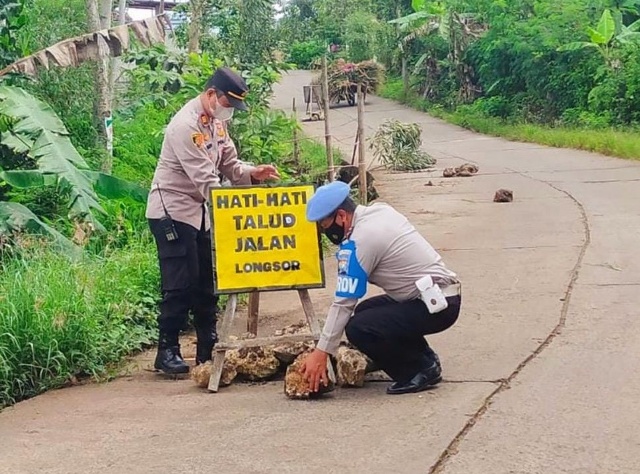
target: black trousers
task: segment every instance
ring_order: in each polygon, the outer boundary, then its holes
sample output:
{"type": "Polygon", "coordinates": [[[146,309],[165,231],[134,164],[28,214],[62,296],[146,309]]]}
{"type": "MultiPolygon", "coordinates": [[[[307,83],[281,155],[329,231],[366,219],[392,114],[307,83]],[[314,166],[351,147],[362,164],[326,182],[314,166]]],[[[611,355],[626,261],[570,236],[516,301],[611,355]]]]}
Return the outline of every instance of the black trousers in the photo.
{"type": "Polygon", "coordinates": [[[461,302],[461,296],[447,297],[448,308],[435,314],[429,314],[427,307],[421,299],[417,299],[405,302],[397,302],[388,296],[382,295],[365,300],[358,304],[345,329],[348,340],[362,352],[372,359],[379,369],[383,370],[396,382],[405,383],[419,372],[433,363],[435,355],[425,340],[424,335],[442,332],[452,326],[458,318],[461,302]]]}
{"type": "Polygon", "coordinates": [[[218,298],[214,293],[211,242],[210,232],[204,230],[204,224],[199,230],[188,224],[173,220],[179,238],[173,241],[167,240],[158,220],[149,218],[149,225],[157,245],[161,278],[162,297],[158,319],[160,333],[169,334],[174,340],[180,330],[187,326],[189,311],[193,314],[193,323],[196,330],[208,331],[215,327],[218,298]]]}

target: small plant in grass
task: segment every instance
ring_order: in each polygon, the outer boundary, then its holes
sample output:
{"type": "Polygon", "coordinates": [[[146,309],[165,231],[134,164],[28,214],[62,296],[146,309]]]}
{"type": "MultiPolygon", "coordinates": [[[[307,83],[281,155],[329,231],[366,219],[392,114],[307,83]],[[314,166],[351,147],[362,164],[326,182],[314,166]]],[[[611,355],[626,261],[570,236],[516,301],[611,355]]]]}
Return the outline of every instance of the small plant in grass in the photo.
{"type": "Polygon", "coordinates": [[[421,127],[416,123],[403,123],[396,120],[388,120],[380,126],[371,140],[370,148],[372,149],[375,157],[390,170],[397,171],[416,171],[425,169],[433,166],[436,162],[435,158],[420,149],[422,143],[421,136],[421,127]]]}

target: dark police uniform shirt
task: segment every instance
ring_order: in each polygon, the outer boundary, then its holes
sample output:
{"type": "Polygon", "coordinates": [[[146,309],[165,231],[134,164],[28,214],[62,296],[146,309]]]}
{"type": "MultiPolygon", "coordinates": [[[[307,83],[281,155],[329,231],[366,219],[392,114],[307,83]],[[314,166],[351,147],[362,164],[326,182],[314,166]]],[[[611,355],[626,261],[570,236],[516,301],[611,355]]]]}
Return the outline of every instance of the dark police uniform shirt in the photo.
{"type": "Polygon", "coordinates": [[[405,217],[390,206],[384,203],[377,203],[370,206],[357,206],[354,215],[351,234],[348,239],[342,243],[337,254],[338,264],[338,279],[335,300],[331,306],[317,347],[327,353],[335,354],[345,327],[359,298],[365,295],[368,282],[382,288],[388,296],[399,302],[411,300],[419,297],[419,292],[414,282],[426,275],[430,275],[435,283],[443,287],[458,283],[457,275],[445,266],[440,256],[405,217]]]}

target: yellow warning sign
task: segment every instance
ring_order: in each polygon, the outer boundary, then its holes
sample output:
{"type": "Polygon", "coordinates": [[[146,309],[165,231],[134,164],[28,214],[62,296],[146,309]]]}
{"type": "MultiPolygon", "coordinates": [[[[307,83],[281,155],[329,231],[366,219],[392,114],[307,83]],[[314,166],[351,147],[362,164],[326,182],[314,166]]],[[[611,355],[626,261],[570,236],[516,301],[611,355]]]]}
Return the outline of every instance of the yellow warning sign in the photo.
{"type": "Polygon", "coordinates": [[[256,291],[265,291],[325,287],[320,239],[316,224],[307,221],[305,216],[306,204],[315,191],[313,185],[293,185],[288,186],[232,187],[216,187],[210,189],[210,210],[212,221],[212,236],[215,290],[217,294],[256,291]]]}

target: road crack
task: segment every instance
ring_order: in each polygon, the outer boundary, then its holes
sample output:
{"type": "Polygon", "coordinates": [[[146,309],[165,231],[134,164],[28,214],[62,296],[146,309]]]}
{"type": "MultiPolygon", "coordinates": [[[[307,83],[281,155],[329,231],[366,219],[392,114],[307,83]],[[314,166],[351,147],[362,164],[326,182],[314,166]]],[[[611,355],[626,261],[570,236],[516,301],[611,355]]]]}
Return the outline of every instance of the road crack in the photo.
{"type": "Polygon", "coordinates": [[[430,474],[442,473],[448,460],[457,453],[460,445],[472,429],[488,410],[496,397],[501,393],[509,388],[512,382],[528,364],[541,354],[553,341],[560,333],[566,322],[567,316],[571,302],[571,297],[581,269],[585,254],[591,242],[591,230],[586,212],[582,203],[569,192],[559,188],[549,182],[538,179],[524,173],[507,169],[522,176],[544,184],[564,194],[574,202],[580,211],[584,234],[584,241],[580,249],[580,253],[572,270],[570,279],[565,291],[559,319],[557,324],[537,348],[527,357],[523,360],[507,378],[502,380],[499,384],[484,400],[481,406],[469,419],[440,455],[436,463],[432,465],[428,472],[430,474]]]}

